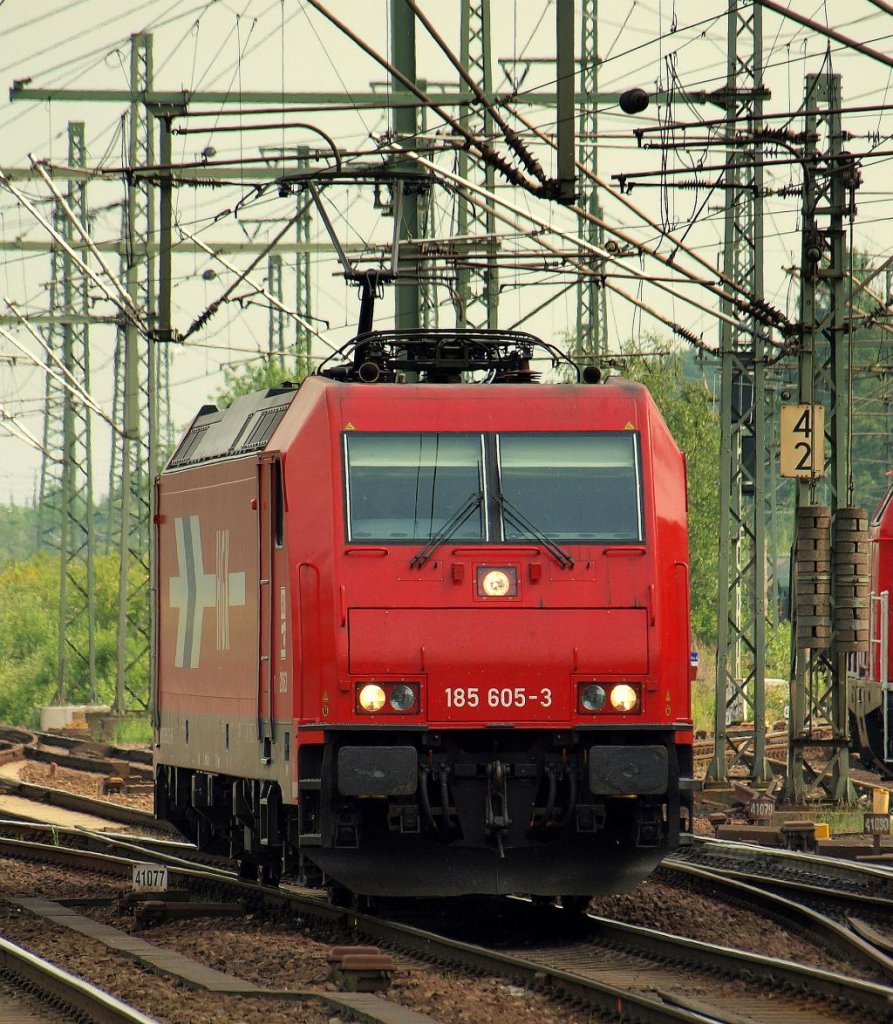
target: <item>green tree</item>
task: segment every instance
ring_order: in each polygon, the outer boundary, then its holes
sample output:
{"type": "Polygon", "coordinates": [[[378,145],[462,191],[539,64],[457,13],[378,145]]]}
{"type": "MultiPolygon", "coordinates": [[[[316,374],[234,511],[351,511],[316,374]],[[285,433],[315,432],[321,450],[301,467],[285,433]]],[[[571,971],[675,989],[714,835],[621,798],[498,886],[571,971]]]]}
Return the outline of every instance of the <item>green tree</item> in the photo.
{"type": "MultiPolygon", "coordinates": [[[[718,500],[717,495],[720,425],[712,394],[707,382],[715,364],[695,362],[685,353],[656,354],[631,343],[626,346],[623,375],[645,385],[653,397],[678,445],[686,455],[688,485],[689,531],[691,568],[692,629],[701,644],[715,644],[717,632],[718,574],[718,500]]],[[[652,348],[667,350],[667,344],[654,339],[652,348]]]]}
{"type": "Polygon", "coordinates": [[[32,506],[21,506],[12,504],[0,507],[0,566],[12,558],[28,558],[37,551],[37,510],[32,506]]]}
{"type": "MultiPolygon", "coordinates": [[[[0,720],[32,725],[38,725],[40,707],[52,703],[58,696],[59,583],[60,563],[58,555],[41,552],[31,558],[7,563],[0,571],[0,587],[5,598],[0,605],[0,720]]],[[[112,704],[115,694],[117,670],[118,556],[114,554],[97,557],[95,565],[96,599],[96,644],[97,688],[100,702],[112,704]]],[[[91,699],[87,664],[71,651],[65,701],[79,703],[91,699]]],[[[136,664],[131,674],[132,697],[141,703],[146,701],[148,690],[148,665],[136,664]]],[[[86,623],[70,635],[72,646],[79,651],[87,651],[86,623]]],[[[86,566],[73,566],[74,575],[86,574],[86,566]]],[[[140,592],[147,594],[149,588],[143,587],[140,592]]],[[[140,612],[147,615],[147,607],[140,612]]]]}
{"type": "Polygon", "coordinates": [[[231,404],[235,397],[281,385],[286,382],[299,381],[303,376],[296,366],[284,365],[275,359],[254,363],[244,364],[238,367],[228,367],[224,369],[224,387],[217,391],[212,399],[219,408],[226,408],[231,404]]]}
{"type": "Polygon", "coordinates": [[[58,620],[58,562],[45,554],[40,554],[26,561],[10,562],[0,573],[0,585],[4,598],[0,605],[0,720],[21,724],[36,725],[39,707],[51,700],[56,684],[58,620]]]}

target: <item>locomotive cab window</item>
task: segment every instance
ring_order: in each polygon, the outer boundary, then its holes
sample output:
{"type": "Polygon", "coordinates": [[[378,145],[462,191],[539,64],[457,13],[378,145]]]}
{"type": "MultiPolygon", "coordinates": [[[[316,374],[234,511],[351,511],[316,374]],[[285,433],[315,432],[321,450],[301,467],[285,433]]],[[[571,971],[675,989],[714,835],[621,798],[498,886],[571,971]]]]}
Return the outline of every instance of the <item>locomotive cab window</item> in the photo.
{"type": "Polygon", "coordinates": [[[485,540],[483,453],[482,437],[477,434],[377,434],[344,433],[346,480],[347,529],[349,542],[399,541],[408,543],[428,540],[453,519],[468,512],[449,534],[457,540],[480,541],[485,540]]]}
{"type": "Polygon", "coordinates": [[[632,431],[614,433],[553,433],[501,434],[497,437],[500,488],[504,504],[501,527],[503,540],[510,541],[525,540],[523,518],[552,538],[570,541],[605,541],[642,542],[643,531],[638,434],[632,431]]]}
{"type": "Polygon", "coordinates": [[[425,542],[444,532],[449,538],[466,542],[527,541],[538,532],[558,541],[640,543],[643,539],[642,495],[638,433],[616,432],[465,434],[344,433],[345,483],[348,543],[425,542]]]}

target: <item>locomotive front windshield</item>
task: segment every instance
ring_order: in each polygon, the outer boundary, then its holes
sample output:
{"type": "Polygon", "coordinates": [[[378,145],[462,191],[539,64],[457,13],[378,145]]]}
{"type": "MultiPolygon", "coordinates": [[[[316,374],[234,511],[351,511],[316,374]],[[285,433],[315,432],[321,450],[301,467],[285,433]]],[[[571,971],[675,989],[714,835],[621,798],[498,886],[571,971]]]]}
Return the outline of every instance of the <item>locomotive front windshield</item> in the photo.
{"type": "MultiPolygon", "coordinates": [[[[383,434],[345,433],[349,541],[373,540],[424,541],[439,531],[472,496],[481,494],[483,487],[483,448],[481,436],[476,434],[383,434]]],[[[452,534],[455,539],[475,541],[484,540],[483,504],[482,500],[452,534]]]]}
{"type": "Polygon", "coordinates": [[[638,433],[618,432],[461,434],[457,433],[344,433],[345,481],[348,538],[349,542],[424,542],[445,531],[450,539],[479,543],[530,541],[532,529],[555,540],[578,542],[641,542],[643,538],[642,497],[638,433]]]}
{"type": "MultiPolygon", "coordinates": [[[[510,507],[520,511],[525,519],[550,537],[570,541],[642,541],[642,528],[637,434],[630,431],[622,433],[502,434],[497,436],[500,490],[510,507]]],[[[507,542],[528,539],[523,524],[503,513],[502,536],[507,542]]]]}

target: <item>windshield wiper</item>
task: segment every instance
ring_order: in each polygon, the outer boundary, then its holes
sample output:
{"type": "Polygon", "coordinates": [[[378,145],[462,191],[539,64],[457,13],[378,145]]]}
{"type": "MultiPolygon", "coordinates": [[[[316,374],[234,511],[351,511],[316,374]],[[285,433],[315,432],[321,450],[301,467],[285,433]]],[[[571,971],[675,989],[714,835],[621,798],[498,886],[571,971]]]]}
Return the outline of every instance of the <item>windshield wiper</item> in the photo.
{"type": "Polygon", "coordinates": [[[475,492],[467,500],[443,525],[413,557],[409,564],[409,568],[420,568],[431,556],[438,546],[450,538],[481,505],[483,501],[483,492],[475,492]]]}
{"type": "Polygon", "coordinates": [[[547,549],[563,568],[573,568],[575,563],[573,557],[524,516],[522,512],[507,499],[504,495],[500,495],[497,500],[503,511],[504,519],[525,531],[547,549]]]}

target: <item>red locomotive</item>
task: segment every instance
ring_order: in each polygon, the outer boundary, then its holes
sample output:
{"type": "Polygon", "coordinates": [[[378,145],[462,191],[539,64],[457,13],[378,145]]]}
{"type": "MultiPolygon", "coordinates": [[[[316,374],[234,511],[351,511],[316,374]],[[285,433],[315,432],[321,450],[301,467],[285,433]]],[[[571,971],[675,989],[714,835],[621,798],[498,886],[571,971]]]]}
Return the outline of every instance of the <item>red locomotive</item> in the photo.
{"type": "Polygon", "coordinates": [[[517,892],[570,898],[634,887],[690,829],[692,790],[688,549],[684,460],[645,388],[630,382],[539,384],[529,367],[538,339],[516,332],[367,332],[345,350],[345,361],[302,382],[236,399],[225,411],[206,406],[198,413],[156,484],[156,811],[199,844],[237,858],[246,874],[273,883],[284,869],[342,895],[440,895],[517,892]]]}

